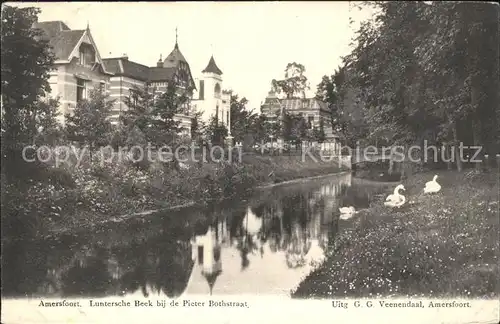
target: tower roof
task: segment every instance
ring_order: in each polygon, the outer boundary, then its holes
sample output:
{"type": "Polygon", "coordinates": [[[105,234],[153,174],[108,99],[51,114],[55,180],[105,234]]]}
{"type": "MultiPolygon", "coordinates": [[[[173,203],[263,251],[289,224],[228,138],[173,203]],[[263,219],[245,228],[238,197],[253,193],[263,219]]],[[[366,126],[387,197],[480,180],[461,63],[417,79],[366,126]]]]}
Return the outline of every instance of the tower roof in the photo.
{"type": "Polygon", "coordinates": [[[177,42],[176,41],[174,48],[164,61],[164,67],[175,67],[177,66],[179,62],[183,62],[187,64],[187,61],[183,55],[180,50],[177,42]]]}
{"type": "Polygon", "coordinates": [[[213,57],[212,55],[211,57],[208,64],[204,70],[201,72],[206,73],[214,73],[220,75],[224,74],[222,72],[217,66],[213,57]]]}

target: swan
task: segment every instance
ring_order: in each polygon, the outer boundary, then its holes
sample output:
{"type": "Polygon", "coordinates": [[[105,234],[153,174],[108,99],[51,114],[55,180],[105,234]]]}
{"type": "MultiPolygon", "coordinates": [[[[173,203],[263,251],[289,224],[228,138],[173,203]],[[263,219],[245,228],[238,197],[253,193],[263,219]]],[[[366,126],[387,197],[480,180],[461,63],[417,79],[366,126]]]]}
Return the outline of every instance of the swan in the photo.
{"type": "Polygon", "coordinates": [[[350,214],[355,213],[355,208],[352,206],[348,206],[350,207],[343,207],[339,208],[340,213],[345,214],[350,214]]]}
{"type": "Polygon", "coordinates": [[[390,195],[387,197],[385,202],[384,203],[385,206],[392,207],[399,207],[403,205],[406,201],[406,197],[400,194],[399,195],[399,190],[405,190],[404,186],[400,184],[394,189],[394,193],[390,195]]]}
{"type": "Polygon", "coordinates": [[[438,175],[434,175],[433,180],[426,183],[424,190],[424,193],[436,193],[440,191],[441,190],[441,186],[437,182],[438,175]]]}
{"type": "Polygon", "coordinates": [[[345,220],[349,219],[350,218],[355,214],[357,213],[357,212],[353,206],[348,206],[350,207],[343,207],[339,208],[340,214],[340,219],[345,220]]]}

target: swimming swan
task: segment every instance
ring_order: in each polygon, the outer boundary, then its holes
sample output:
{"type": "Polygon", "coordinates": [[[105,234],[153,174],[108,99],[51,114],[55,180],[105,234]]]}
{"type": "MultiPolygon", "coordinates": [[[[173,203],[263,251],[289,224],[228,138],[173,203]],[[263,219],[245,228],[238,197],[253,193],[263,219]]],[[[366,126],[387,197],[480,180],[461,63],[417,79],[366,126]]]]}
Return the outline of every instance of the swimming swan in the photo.
{"type": "Polygon", "coordinates": [[[436,193],[440,191],[441,189],[441,187],[437,181],[436,181],[438,177],[437,175],[434,175],[434,177],[432,181],[427,182],[424,189],[424,193],[436,193]]]}
{"type": "Polygon", "coordinates": [[[394,193],[390,195],[387,197],[385,202],[384,203],[385,206],[392,207],[399,207],[403,205],[406,201],[406,197],[400,194],[399,195],[399,190],[405,190],[404,186],[400,184],[394,189],[394,193]]]}

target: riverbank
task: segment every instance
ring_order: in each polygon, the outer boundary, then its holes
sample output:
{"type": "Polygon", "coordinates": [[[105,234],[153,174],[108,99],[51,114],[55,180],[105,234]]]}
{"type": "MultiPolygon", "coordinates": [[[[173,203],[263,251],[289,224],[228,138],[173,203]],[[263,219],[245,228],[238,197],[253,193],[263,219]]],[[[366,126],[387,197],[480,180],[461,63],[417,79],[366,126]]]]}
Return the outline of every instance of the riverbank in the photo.
{"type": "Polygon", "coordinates": [[[451,297],[491,298],[499,295],[498,276],[499,227],[498,210],[499,206],[498,195],[499,190],[498,173],[478,174],[473,171],[458,173],[450,171],[438,172],[442,191],[435,195],[424,195],[422,191],[426,182],[431,180],[434,173],[423,173],[414,175],[402,182],[407,189],[405,194],[410,204],[398,211],[388,210],[381,201],[372,202],[371,206],[354,217],[352,227],[340,234],[322,266],[305,278],[292,294],[293,298],[355,298],[371,296],[376,297],[397,297],[401,296],[442,298],[451,297]]]}
{"type": "MultiPolygon", "coordinates": [[[[51,165],[46,169],[47,181],[34,182],[26,192],[10,191],[5,199],[12,202],[6,209],[7,214],[23,214],[23,216],[6,219],[7,228],[20,225],[38,236],[52,236],[83,229],[89,229],[105,222],[119,222],[132,217],[142,217],[161,211],[192,206],[203,206],[233,199],[243,199],[248,196],[258,187],[299,179],[341,172],[349,169],[332,160],[328,162],[299,156],[273,156],[253,154],[243,154],[241,161],[220,163],[212,162],[200,163],[188,162],[180,166],[169,164],[151,163],[140,166],[125,162],[117,162],[102,165],[85,159],[80,165],[71,164],[59,166],[51,165]]],[[[5,232],[10,233],[12,228],[5,232]]]]}

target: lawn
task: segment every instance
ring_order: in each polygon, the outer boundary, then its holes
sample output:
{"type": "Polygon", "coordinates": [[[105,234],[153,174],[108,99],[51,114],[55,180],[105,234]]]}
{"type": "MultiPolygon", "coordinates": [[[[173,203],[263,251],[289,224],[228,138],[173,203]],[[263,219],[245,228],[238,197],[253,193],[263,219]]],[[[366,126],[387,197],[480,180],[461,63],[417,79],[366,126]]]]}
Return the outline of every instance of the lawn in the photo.
{"type": "Polygon", "coordinates": [[[426,182],[432,180],[433,173],[416,174],[403,181],[408,204],[400,210],[392,210],[383,206],[382,201],[372,202],[371,207],[358,213],[352,227],[339,234],[322,266],[308,276],[291,295],[295,298],[362,297],[459,297],[490,298],[499,296],[498,274],[499,238],[499,171],[480,175],[474,171],[457,172],[444,171],[438,173],[438,181],[442,186],[441,192],[434,195],[425,195],[422,190],[426,182]]]}

